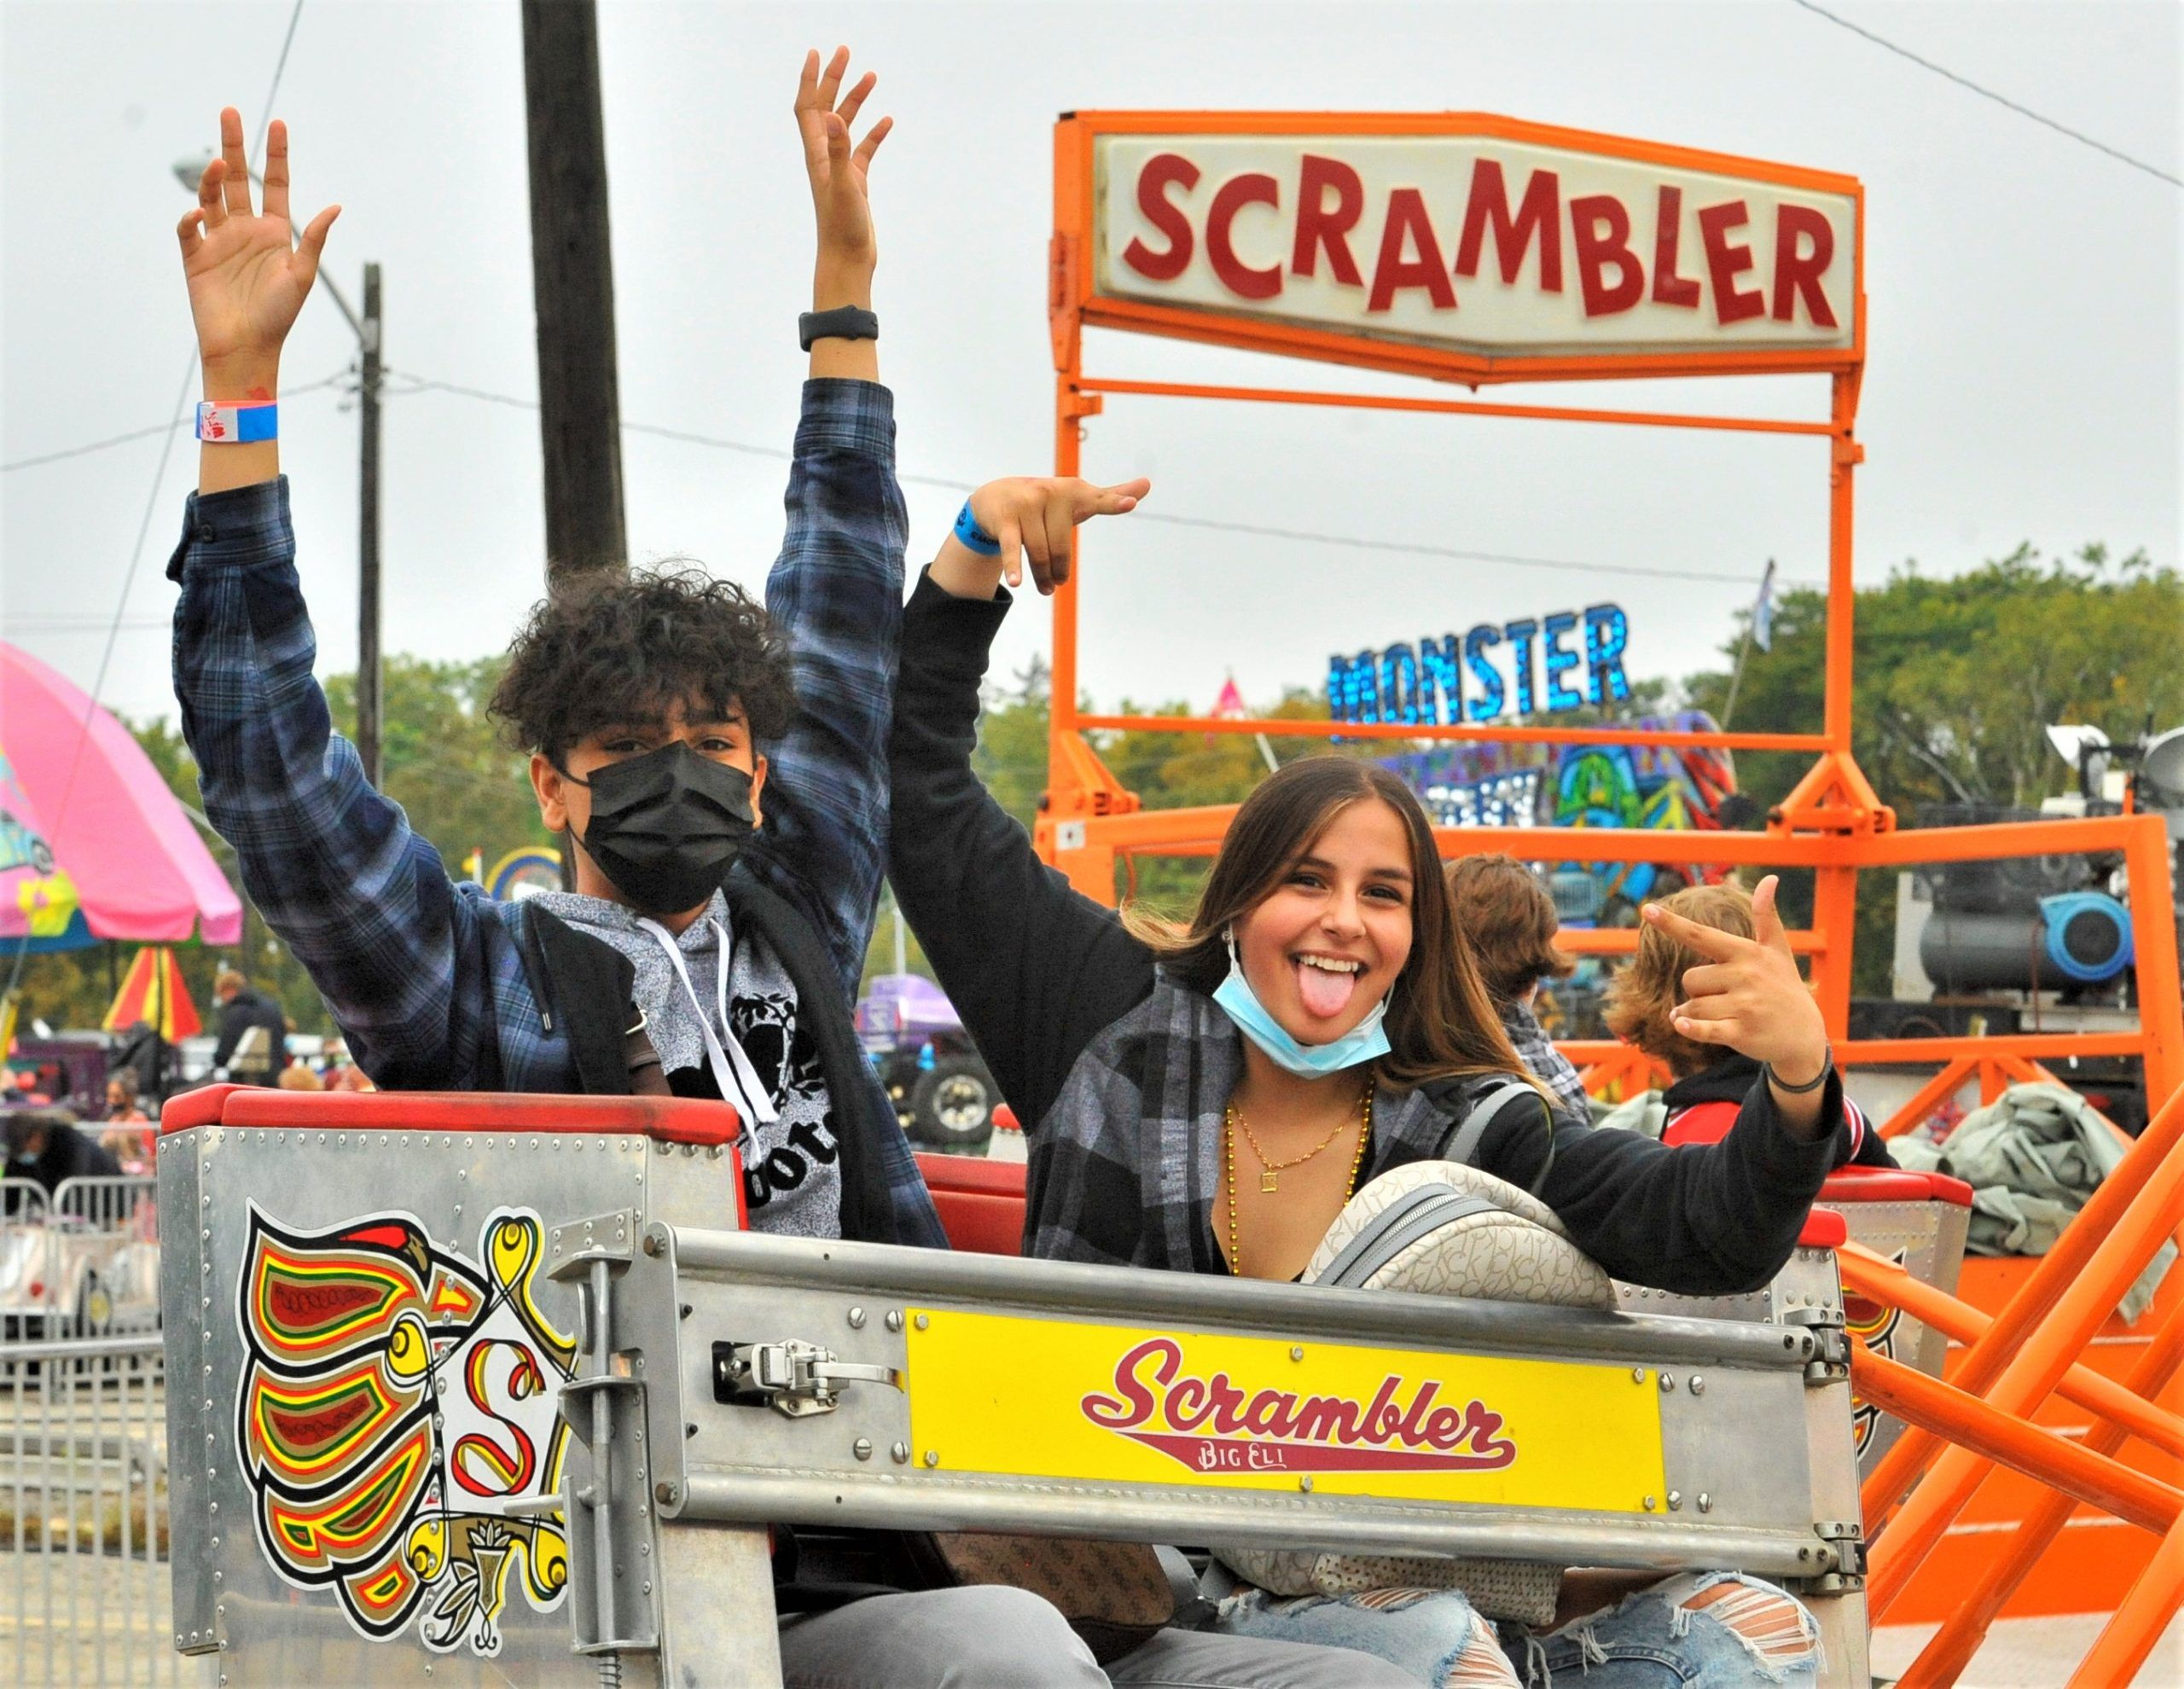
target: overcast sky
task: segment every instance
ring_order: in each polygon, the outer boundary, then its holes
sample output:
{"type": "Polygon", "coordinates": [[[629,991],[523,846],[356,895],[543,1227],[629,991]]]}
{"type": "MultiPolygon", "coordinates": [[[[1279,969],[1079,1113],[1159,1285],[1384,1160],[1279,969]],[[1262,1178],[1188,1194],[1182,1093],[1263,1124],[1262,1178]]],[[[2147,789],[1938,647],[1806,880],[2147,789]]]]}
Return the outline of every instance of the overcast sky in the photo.
{"type": "MultiPolygon", "coordinates": [[[[1054,116],[1075,107],[1480,110],[1846,172],[1865,182],[1870,328],[1856,539],[1858,578],[1875,583],[1907,559],[1947,574],[2030,543],[2059,551],[2096,539],[2175,564],[2179,543],[2179,189],[2012,113],[1784,0],[1697,3],[705,5],[607,0],[601,23],[624,419],[783,450],[794,426],[810,258],[810,213],[788,105],[803,49],[848,42],[898,123],[874,170],[883,375],[896,388],[903,469],[965,483],[1050,467],[1053,380],[1043,305],[1054,116]]],[[[1230,669],[1254,700],[1323,680],[1327,653],[1613,598],[1629,610],[1633,672],[1678,675],[1710,663],[1751,591],[1617,574],[1628,566],[1816,578],[1826,560],[1824,442],[1119,398],[1089,427],[1088,474],[1153,476],[1148,510],[1578,562],[1596,571],[1492,566],[1113,521],[1086,544],[1083,681],[1101,705],[1181,698],[1203,711],[1230,669]]],[[[237,103],[253,136],[291,4],[7,0],[0,16],[4,67],[4,461],[158,423],[170,413],[192,344],[171,226],[189,202],[171,164],[212,143],[219,105],[237,103]]],[[[523,398],[536,395],[520,49],[514,0],[307,0],[276,105],[291,126],[298,213],[342,201],[327,267],[353,299],[366,258],[383,264],[390,369],[523,398]]],[[[497,650],[541,586],[543,525],[536,413],[439,392],[413,392],[386,405],[383,537],[386,647],[443,659],[497,650]]],[[[165,566],[195,453],[154,438],[0,477],[0,634],[91,685],[148,504],[152,514],[104,697],[133,716],[169,712],[165,566]]],[[[2179,9],[2171,3],[1840,3],[1831,10],[2174,176],[2178,158],[2179,9]]],[[[623,448],[632,557],[684,554],[757,587],[780,541],[780,459],[632,434],[623,448]]],[[[357,416],[329,389],[284,402],[282,439],[325,672],[354,665],[357,416]]],[[[1093,374],[1418,391],[1421,384],[1112,334],[1087,339],[1093,374]]],[[[1508,394],[1823,416],[1819,380],[1745,380],[1508,394]]],[[[345,368],[354,340],[328,303],[314,299],[289,342],[283,385],[293,390],[345,368]]],[[[914,565],[938,543],[961,494],[911,485],[914,565]]],[[[1049,634],[1036,603],[1012,618],[1001,660],[1019,665],[1049,634]]]]}

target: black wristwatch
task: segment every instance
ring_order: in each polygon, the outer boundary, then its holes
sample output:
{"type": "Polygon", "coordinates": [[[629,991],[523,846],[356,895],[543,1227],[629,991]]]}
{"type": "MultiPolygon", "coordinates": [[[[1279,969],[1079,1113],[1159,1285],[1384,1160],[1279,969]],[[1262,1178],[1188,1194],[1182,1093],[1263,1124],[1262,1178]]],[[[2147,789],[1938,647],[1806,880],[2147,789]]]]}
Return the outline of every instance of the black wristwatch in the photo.
{"type": "Polygon", "coordinates": [[[808,352],[816,340],[826,338],[839,338],[850,340],[876,340],[879,331],[878,317],[873,311],[855,306],[840,306],[824,311],[802,313],[799,317],[800,347],[808,352]]]}

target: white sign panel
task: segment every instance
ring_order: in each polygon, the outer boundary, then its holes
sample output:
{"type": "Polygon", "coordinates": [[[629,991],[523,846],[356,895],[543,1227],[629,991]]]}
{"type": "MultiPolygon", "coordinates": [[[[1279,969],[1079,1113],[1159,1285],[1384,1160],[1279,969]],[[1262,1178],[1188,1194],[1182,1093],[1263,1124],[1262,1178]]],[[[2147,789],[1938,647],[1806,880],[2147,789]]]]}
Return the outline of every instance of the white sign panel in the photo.
{"type": "Polygon", "coordinates": [[[1851,195],[1533,142],[1478,136],[1107,134],[1095,139],[1094,294],[1501,357],[1846,351],[1856,345],[1857,204],[1851,195]]]}

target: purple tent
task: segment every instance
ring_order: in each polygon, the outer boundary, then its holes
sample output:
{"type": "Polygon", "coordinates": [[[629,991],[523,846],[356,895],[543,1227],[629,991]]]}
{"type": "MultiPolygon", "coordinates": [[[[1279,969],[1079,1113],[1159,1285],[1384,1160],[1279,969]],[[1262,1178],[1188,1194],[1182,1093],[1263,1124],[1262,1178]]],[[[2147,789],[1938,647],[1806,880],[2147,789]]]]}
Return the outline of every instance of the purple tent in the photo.
{"type": "Polygon", "coordinates": [[[907,1043],[961,1032],[961,1024],[944,994],[935,983],[914,974],[880,975],[874,979],[857,1011],[857,1027],[861,1036],[867,1043],[907,1043]]]}

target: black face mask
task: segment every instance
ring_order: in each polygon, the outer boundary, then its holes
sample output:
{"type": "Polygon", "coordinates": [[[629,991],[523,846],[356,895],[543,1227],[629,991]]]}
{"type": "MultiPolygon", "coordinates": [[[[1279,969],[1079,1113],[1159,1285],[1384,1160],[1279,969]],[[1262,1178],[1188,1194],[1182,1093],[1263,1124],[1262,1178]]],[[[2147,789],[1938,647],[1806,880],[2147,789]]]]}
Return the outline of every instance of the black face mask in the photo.
{"type": "Polygon", "coordinates": [[[650,914],[677,914],[706,903],[719,886],[754,828],[752,776],[745,771],[706,757],[680,742],[601,767],[586,781],[563,772],[565,777],[592,792],[592,814],[581,841],[595,862],[637,911],[650,914]]]}

